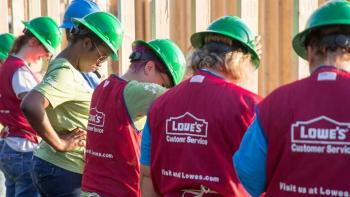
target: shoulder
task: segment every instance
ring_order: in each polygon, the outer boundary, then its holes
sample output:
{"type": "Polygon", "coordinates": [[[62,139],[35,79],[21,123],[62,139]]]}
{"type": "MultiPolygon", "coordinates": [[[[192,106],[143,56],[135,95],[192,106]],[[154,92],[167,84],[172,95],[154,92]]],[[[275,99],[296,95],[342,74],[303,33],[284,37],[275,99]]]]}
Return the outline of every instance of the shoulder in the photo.
{"type": "Polygon", "coordinates": [[[152,96],[152,97],[161,95],[162,93],[166,91],[166,89],[159,85],[152,83],[146,83],[135,81],[134,80],[129,82],[128,83],[125,88],[125,93],[136,94],[146,96],[152,96]]]}
{"type": "Polygon", "coordinates": [[[55,71],[59,69],[67,69],[69,70],[74,68],[70,63],[69,61],[63,58],[57,58],[53,60],[49,63],[48,70],[47,72],[49,73],[53,71],[55,71]]]}
{"type": "Polygon", "coordinates": [[[261,103],[261,105],[267,105],[268,103],[282,101],[284,100],[285,101],[292,98],[293,97],[298,96],[297,92],[303,87],[305,87],[305,85],[307,82],[308,78],[303,79],[299,80],[298,80],[281,86],[272,91],[272,92],[265,97],[261,103]]]}

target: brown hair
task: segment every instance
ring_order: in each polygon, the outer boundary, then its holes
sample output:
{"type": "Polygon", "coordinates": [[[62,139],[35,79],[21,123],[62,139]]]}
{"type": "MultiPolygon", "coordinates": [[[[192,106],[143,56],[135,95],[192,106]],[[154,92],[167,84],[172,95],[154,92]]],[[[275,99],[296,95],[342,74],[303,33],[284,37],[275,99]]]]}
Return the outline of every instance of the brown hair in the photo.
{"type": "Polygon", "coordinates": [[[17,37],[9,53],[10,54],[14,53],[18,53],[24,45],[26,45],[30,39],[34,37],[34,36],[31,32],[26,29],[22,32],[24,32],[24,34],[19,36],[20,37],[17,37]]]}
{"type": "Polygon", "coordinates": [[[224,36],[213,34],[208,34],[204,39],[204,45],[200,48],[196,49],[189,55],[188,60],[188,66],[191,68],[192,72],[202,68],[210,68],[218,71],[224,74],[230,80],[235,83],[244,81],[248,76],[249,72],[253,71],[255,67],[254,67],[250,53],[244,48],[242,44],[236,41],[224,36]]]}
{"type": "Polygon", "coordinates": [[[320,62],[324,61],[327,58],[333,58],[340,57],[344,59],[345,60],[350,60],[350,47],[346,46],[347,47],[342,47],[337,45],[332,42],[326,41],[327,38],[333,37],[333,38],[339,35],[345,35],[350,36],[350,28],[349,26],[339,25],[332,25],[334,26],[330,26],[318,28],[311,31],[308,35],[305,40],[305,49],[309,46],[313,49],[313,53],[310,61],[315,62],[315,61],[320,62]]]}

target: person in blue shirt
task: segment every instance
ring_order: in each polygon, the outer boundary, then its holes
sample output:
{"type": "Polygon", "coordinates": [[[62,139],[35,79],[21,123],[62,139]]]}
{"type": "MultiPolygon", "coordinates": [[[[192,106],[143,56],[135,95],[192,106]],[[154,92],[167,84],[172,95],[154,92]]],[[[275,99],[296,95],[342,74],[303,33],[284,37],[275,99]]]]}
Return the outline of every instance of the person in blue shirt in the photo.
{"type": "MultiPolygon", "coordinates": [[[[297,142],[298,134],[294,134],[294,127],[301,122],[306,122],[310,124],[316,120],[321,122],[325,116],[333,117],[333,122],[341,122],[349,120],[346,115],[349,107],[347,102],[348,98],[347,80],[349,80],[350,64],[350,14],[350,2],[343,0],[331,0],[322,6],[312,14],[307,23],[305,30],[297,34],[293,40],[293,48],[298,55],[309,62],[311,76],[279,88],[265,98],[256,109],[256,116],[244,136],[239,149],[232,158],[237,175],[244,187],[253,197],[257,197],[266,191],[266,196],[279,196],[294,195],[304,196],[307,194],[295,193],[300,191],[293,188],[295,186],[301,186],[298,188],[309,188],[307,195],[316,194],[318,188],[321,193],[323,188],[335,188],[345,194],[350,187],[348,179],[348,156],[334,153],[330,156],[328,152],[296,151],[292,147],[297,143],[306,146],[310,144],[322,147],[330,142],[326,140],[321,142],[316,139],[310,142],[304,139],[297,142]]],[[[327,131],[330,118],[324,124],[318,123],[318,130],[327,131]]],[[[342,140],[330,143],[342,144],[342,140]]],[[[303,133],[305,129],[300,129],[299,133],[303,133]]]]}
{"type": "MultiPolygon", "coordinates": [[[[65,12],[63,22],[60,26],[60,28],[64,28],[65,30],[66,36],[68,41],[70,41],[70,29],[74,26],[72,20],[72,18],[82,18],[88,14],[101,11],[97,4],[94,2],[90,0],[73,0],[67,8],[65,12]]],[[[100,82],[100,77],[101,77],[98,71],[94,71],[96,72],[82,73],[82,74],[84,78],[87,82],[91,88],[95,89],[100,82]]]]}

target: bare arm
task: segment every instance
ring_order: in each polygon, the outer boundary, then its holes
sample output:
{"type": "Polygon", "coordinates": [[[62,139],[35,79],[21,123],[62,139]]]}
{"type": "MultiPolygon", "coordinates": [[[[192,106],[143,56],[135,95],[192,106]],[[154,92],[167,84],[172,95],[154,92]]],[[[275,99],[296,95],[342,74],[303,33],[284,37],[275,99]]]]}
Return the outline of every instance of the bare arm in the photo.
{"type": "Polygon", "coordinates": [[[36,130],[39,135],[51,146],[56,150],[62,152],[70,151],[79,146],[85,145],[84,141],[86,138],[86,132],[80,129],[76,129],[72,132],[63,136],[60,138],[55,131],[50,123],[45,110],[49,105],[49,101],[40,93],[34,90],[26,95],[23,99],[21,105],[21,109],[34,130],[36,130]]]}
{"type": "Polygon", "coordinates": [[[141,196],[144,197],[157,197],[159,196],[154,189],[152,181],[150,174],[150,168],[149,166],[145,166],[141,164],[141,196]]]}

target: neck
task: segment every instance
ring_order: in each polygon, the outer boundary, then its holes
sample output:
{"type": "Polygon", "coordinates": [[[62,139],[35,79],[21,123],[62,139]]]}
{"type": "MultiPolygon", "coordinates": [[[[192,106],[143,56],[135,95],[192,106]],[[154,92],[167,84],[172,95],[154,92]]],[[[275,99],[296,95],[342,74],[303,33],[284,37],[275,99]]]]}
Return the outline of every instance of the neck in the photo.
{"type": "Polygon", "coordinates": [[[18,53],[12,54],[15,56],[21,59],[27,64],[32,62],[30,58],[31,50],[29,47],[23,46],[25,47],[22,47],[18,53]]]}
{"type": "Polygon", "coordinates": [[[128,70],[125,74],[121,76],[121,78],[127,81],[135,80],[140,82],[144,82],[146,80],[143,80],[143,78],[139,73],[139,72],[131,70],[133,69],[128,69],[128,70]]]}
{"type": "Polygon", "coordinates": [[[350,72],[350,61],[345,61],[337,59],[330,61],[330,59],[326,59],[325,61],[319,62],[315,64],[311,64],[310,62],[310,73],[312,73],[316,70],[322,66],[333,66],[340,69],[344,70],[348,72],[350,72]]]}
{"type": "Polygon", "coordinates": [[[79,70],[79,61],[80,57],[79,52],[78,54],[74,48],[74,46],[70,45],[67,47],[57,55],[57,58],[63,58],[70,62],[71,65],[78,70],[79,70]]]}

